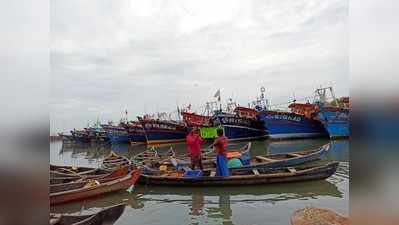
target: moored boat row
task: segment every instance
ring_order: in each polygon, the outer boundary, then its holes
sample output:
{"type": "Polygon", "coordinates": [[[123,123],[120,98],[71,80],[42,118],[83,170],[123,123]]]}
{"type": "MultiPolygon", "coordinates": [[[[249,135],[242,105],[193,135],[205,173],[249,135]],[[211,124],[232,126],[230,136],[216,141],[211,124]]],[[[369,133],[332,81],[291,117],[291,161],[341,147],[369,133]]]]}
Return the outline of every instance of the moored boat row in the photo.
{"type": "MultiPolygon", "coordinates": [[[[207,103],[206,114],[201,115],[191,112],[191,105],[183,110],[178,109],[178,113],[182,120],[172,120],[166,117],[162,118],[159,113],[157,118],[149,115],[139,116],[136,121],[128,121],[127,116],[117,125],[96,123],[95,126],[71,131],[71,135],[62,135],[63,140],[73,140],[81,142],[108,141],[115,143],[147,144],[152,145],[170,143],[184,142],[189,130],[193,127],[200,127],[204,139],[215,138],[216,129],[223,129],[226,136],[231,141],[244,141],[268,138],[273,139],[312,138],[318,137],[343,138],[349,137],[349,97],[341,98],[338,102],[331,87],[326,88],[320,88],[315,91],[313,103],[299,103],[295,100],[288,107],[290,111],[271,109],[264,94],[265,88],[261,88],[261,95],[247,107],[239,106],[230,99],[225,110],[222,110],[221,103],[218,109],[215,104],[207,103]],[[327,102],[327,95],[329,90],[333,101],[327,102]]],[[[220,102],[220,90],[218,94],[220,102]]]]}
{"type": "Polygon", "coordinates": [[[293,182],[322,179],[329,177],[336,171],[338,163],[334,162],[312,165],[301,165],[303,164],[323,158],[329,150],[329,144],[322,146],[318,149],[303,151],[269,155],[261,155],[250,157],[251,142],[238,149],[234,148],[226,153],[230,174],[226,176],[216,176],[215,157],[214,152],[209,149],[203,149],[203,157],[204,169],[200,171],[191,170],[187,165],[188,155],[176,155],[171,149],[162,154],[157,153],[155,149],[141,153],[130,159],[112,152],[104,159],[100,168],[61,166],[50,165],[50,204],[56,204],[88,198],[128,188],[136,182],[147,185],[194,186],[248,185],[293,182]],[[230,164],[233,160],[242,162],[239,164],[230,164]]]}

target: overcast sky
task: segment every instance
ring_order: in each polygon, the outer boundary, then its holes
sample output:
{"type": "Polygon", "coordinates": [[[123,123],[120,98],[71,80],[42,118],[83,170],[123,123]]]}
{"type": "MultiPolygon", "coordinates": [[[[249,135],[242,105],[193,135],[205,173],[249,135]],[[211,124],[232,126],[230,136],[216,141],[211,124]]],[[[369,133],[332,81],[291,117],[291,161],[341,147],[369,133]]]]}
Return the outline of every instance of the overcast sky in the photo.
{"type": "Polygon", "coordinates": [[[86,126],[88,122],[94,122],[98,116],[101,121],[112,120],[117,121],[127,108],[130,120],[141,114],[162,111],[170,112],[176,110],[176,105],[186,105],[190,103],[201,112],[200,106],[213,99],[213,95],[220,87],[223,98],[233,97],[242,106],[259,95],[259,87],[264,86],[271,105],[292,100],[294,93],[297,99],[312,95],[314,89],[320,86],[333,86],[337,96],[349,95],[348,28],[348,0],[251,0],[245,1],[233,0],[219,1],[192,0],[137,1],[129,0],[52,0],[51,5],[51,66],[52,82],[51,115],[51,132],[65,131],[86,126]]]}

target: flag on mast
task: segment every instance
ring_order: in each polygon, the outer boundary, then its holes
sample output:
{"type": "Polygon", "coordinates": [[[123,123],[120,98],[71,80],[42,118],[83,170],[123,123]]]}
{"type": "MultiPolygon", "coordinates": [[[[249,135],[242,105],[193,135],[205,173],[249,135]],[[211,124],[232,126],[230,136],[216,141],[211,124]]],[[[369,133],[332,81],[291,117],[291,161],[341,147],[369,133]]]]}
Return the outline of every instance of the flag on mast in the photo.
{"type": "Polygon", "coordinates": [[[215,98],[218,98],[218,101],[222,100],[220,98],[220,89],[218,89],[218,90],[214,95],[215,98]]]}

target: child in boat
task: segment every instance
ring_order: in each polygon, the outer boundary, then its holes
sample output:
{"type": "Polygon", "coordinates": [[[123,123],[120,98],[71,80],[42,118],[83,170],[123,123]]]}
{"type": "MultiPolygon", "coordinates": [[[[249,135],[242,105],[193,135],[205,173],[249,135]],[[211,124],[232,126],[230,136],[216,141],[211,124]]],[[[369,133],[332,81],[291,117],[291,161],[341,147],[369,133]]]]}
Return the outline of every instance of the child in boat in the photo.
{"type": "Polygon", "coordinates": [[[214,142],[213,146],[216,148],[217,156],[216,160],[217,164],[216,173],[217,176],[227,176],[229,175],[229,171],[227,163],[226,151],[228,144],[228,139],[224,135],[223,129],[218,129],[217,132],[218,137],[217,138],[214,142]]]}
{"type": "Polygon", "coordinates": [[[200,136],[197,127],[193,127],[193,128],[186,138],[186,143],[188,147],[188,151],[191,158],[191,168],[193,171],[197,165],[202,171],[203,169],[201,151],[201,146],[204,142],[204,141],[200,136]]]}

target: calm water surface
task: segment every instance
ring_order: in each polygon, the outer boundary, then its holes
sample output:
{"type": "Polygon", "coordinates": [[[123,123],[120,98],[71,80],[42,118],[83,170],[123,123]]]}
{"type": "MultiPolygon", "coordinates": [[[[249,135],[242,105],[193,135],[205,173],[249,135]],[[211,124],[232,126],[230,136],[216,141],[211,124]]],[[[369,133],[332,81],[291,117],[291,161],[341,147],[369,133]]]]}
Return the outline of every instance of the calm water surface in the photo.
{"type": "MultiPolygon", "coordinates": [[[[127,206],[123,214],[115,224],[144,225],[163,224],[167,225],[188,224],[212,224],[259,225],[263,224],[274,225],[289,224],[289,219],[294,210],[312,205],[330,208],[347,215],[349,211],[349,144],[348,140],[332,141],[332,149],[324,160],[329,161],[333,160],[341,162],[336,174],[326,180],[295,183],[232,187],[155,187],[136,185],[133,193],[122,191],[83,201],[59,205],[51,208],[51,212],[83,214],[96,212],[102,208],[126,201],[127,206]]],[[[73,145],[60,142],[52,142],[50,148],[50,163],[58,165],[68,165],[97,167],[101,161],[111,150],[127,156],[132,156],[145,150],[146,146],[114,145],[73,145]]],[[[251,155],[269,154],[296,151],[316,148],[330,141],[328,139],[281,141],[275,142],[269,140],[252,142],[251,155]]],[[[186,152],[185,144],[173,145],[177,152],[186,152]]],[[[158,147],[165,150],[169,149],[170,145],[158,147]]],[[[235,146],[238,148],[242,143],[235,146]]]]}

